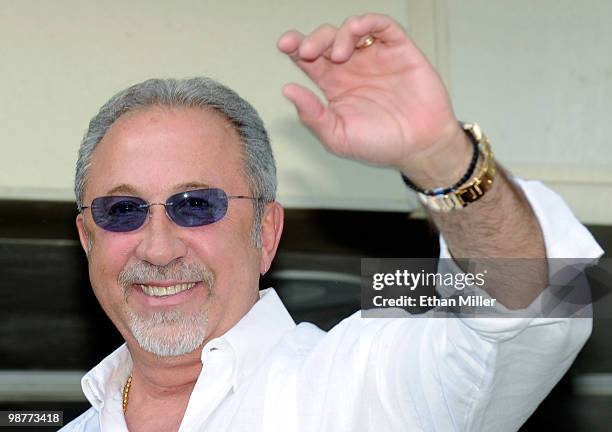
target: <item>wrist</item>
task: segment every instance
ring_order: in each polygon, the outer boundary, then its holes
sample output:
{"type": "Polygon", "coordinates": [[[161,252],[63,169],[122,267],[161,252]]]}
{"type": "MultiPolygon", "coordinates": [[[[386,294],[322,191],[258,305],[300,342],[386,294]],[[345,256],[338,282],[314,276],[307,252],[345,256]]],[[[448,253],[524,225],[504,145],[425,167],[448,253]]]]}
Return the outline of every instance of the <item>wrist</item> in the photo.
{"type": "Polygon", "coordinates": [[[496,173],[496,165],[489,140],[482,132],[478,124],[462,124],[464,131],[469,135],[474,147],[474,154],[467,171],[459,181],[449,187],[432,190],[420,190],[404,177],[404,180],[408,186],[419,191],[418,195],[423,204],[430,209],[440,212],[445,212],[464,208],[470,204],[481,199],[493,186],[496,173]],[[480,162],[476,171],[475,170],[480,155],[480,162]]]}
{"type": "Polygon", "coordinates": [[[424,150],[407,164],[402,165],[400,169],[401,173],[410,179],[414,184],[423,189],[432,190],[439,188],[445,188],[455,183],[464,176],[470,164],[474,151],[474,147],[468,136],[459,123],[455,123],[453,128],[441,139],[424,150]]]}

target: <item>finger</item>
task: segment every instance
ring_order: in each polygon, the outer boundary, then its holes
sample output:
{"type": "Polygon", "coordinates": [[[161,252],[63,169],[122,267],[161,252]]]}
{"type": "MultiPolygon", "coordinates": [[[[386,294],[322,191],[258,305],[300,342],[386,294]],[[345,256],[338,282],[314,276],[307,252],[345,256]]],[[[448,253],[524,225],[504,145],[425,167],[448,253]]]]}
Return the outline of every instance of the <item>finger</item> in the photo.
{"type": "Polygon", "coordinates": [[[328,24],[324,24],[318,28],[305,38],[303,40],[298,49],[298,54],[301,60],[312,61],[326,54],[333,44],[337,31],[336,27],[328,24]]]}
{"type": "MultiPolygon", "coordinates": [[[[391,45],[406,42],[408,39],[404,30],[395,20],[386,15],[370,13],[359,16],[351,17],[344,22],[339,31],[347,35],[342,38],[349,39],[354,42],[353,47],[359,47],[364,40],[370,35],[374,37],[378,43],[383,43],[391,45]]],[[[347,49],[345,45],[344,49],[347,49]]]]}
{"type": "Polygon", "coordinates": [[[291,57],[297,54],[297,50],[299,46],[304,38],[303,34],[297,31],[293,30],[289,30],[282,35],[277,42],[277,46],[280,51],[286,54],[291,57]]]}
{"type": "Polygon", "coordinates": [[[339,63],[347,61],[360,44],[360,40],[366,38],[362,35],[357,33],[352,29],[355,23],[359,18],[355,16],[351,16],[345,20],[341,27],[338,30],[330,55],[332,61],[339,63]]]}
{"type": "Polygon", "coordinates": [[[358,17],[348,25],[353,33],[365,38],[368,35],[372,35],[381,43],[393,44],[407,41],[406,33],[403,28],[393,19],[386,15],[370,13],[372,14],[365,14],[358,17]]]}
{"type": "Polygon", "coordinates": [[[299,50],[303,42],[307,38],[302,34],[294,30],[290,30],[282,35],[277,42],[277,46],[279,50],[291,58],[301,70],[303,70],[309,78],[316,82],[318,78],[328,69],[328,62],[323,57],[315,60],[309,60],[303,59],[299,53],[299,50]]]}
{"type": "Polygon", "coordinates": [[[338,63],[348,61],[355,52],[361,48],[369,37],[373,37],[375,46],[363,52],[373,52],[377,46],[385,45],[390,46],[402,43],[407,44],[413,48],[417,48],[407,36],[403,28],[394,20],[390,17],[385,15],[372,13],[359,16],[354,16],[347,18],[337,32],[336,38],[331,50],[330,57],[333,62],[338,63]]]}
{"type": "Polygon", "coordinates": [[[320,138],[325,143],[329,143],[334,142],[333,135],[334,126],[336,122],[336,118],[332,111],[327,108],[313,92],[299,85],[291,83],[284,86],[283,91],[284,96],[292,102],[296,108],[300,120],[320,138]]]}

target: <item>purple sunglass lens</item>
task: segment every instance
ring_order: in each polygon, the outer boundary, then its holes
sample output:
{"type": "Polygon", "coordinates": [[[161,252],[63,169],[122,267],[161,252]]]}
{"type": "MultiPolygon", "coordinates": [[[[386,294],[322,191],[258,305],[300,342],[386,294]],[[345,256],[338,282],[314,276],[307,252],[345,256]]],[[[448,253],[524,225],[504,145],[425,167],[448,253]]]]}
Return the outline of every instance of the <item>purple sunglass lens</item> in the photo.
{"type": "Polygon", "coordinates": [[[166,204],[166,211],[173,221],[179,225],[185,227],[190,227],[201,226],[211,224],[223,218],[227,212],[228,204],[228,198],[224,191],[220,189],[199,189],[177,194],[169,198],[166,204]]]}
{"type": "Polygon", "coordinates": [[[101,197],[94,199],[91,206],[92,216],[97,225],[106,230],[114,232],[124,232],[136,230],[145,222],[148,211],[147,203],[143,200],[135,197],[117,196],[111,196],[107,197],[101,197]]]}

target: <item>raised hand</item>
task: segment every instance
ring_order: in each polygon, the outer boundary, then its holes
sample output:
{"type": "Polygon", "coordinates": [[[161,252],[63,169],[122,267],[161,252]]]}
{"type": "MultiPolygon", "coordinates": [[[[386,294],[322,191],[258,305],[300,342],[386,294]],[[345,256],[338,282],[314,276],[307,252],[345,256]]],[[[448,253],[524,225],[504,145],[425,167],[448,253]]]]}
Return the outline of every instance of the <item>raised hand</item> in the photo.
{"type": "Polygon", "coordinates": [[[397,22],[385,15],[368,14],[349,18],[338,28],[330,25],[323,25],[307,36],[293,30],[287,32],[278,40],[278,48],[292,59],[322,91],[328,101],[326,105],[311,91],[296,84],[284,85],[283,93],[296,107],[301,121],[312,130],[331,151],[337,155],[372,164],[397,168],[417,181],[442,180],[461,177],[469,162],[470,146],[456,121],[447,92],[437,73],[397,22]],[[370,46],[363,46],[369,35],[375,40],[370,46]]]}

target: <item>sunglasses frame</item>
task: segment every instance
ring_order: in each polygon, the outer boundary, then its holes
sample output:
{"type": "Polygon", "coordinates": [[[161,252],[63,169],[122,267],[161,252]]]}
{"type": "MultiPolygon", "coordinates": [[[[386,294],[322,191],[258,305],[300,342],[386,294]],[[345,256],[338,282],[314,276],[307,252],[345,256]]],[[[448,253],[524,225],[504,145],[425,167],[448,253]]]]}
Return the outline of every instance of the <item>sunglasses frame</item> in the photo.
{"type": "Polygon", "coordinates": [[[168,197],[165,203],[150,203],[140,197],[134,196],[111,195],[98,197],[94,198],[89,206],[80,206],[77,210],[81,213],[89,207],[92,211],[92,217],[94,221],[98,226],[106,231],[115,232],[132,232],[138,230],[146,223],[147,217],[151,218],[150,209],[153,206],[163,206],[167,217],[174,223],[179,226],[188,228],[191,227],[199,227],[209,225],[223,219],[227,213],[228,203],[229,199],[248,199],[256,202],[263,201],[263,197],[256,197],[244,195],[228,195],[223,189],[217,188],[203,188],[179,192],[168,197]],[[168,211],[169,208],[173,208],[181,198],[187,199],[189,194],[195,193],[193,192],[220,193],[226,198],[225,208],[222,215],[211,222],[207,222],[200,224],[188,224],[184,225],[180,223],[175,219],[173,210],[168,211]],[[96,201],[105,198],[113,198],[130,200],[137,205],[138,209],[146,209],[142,222],[134,228],[125,230],[119,229],[114,230],[107,227],[102,226],[97,219],[93,211],[96,207],[95,205],[96,201]]]}

